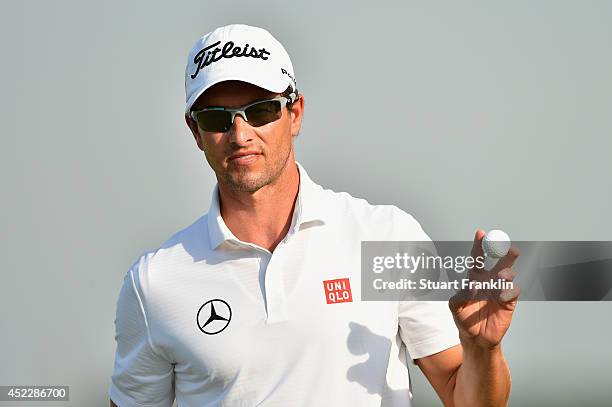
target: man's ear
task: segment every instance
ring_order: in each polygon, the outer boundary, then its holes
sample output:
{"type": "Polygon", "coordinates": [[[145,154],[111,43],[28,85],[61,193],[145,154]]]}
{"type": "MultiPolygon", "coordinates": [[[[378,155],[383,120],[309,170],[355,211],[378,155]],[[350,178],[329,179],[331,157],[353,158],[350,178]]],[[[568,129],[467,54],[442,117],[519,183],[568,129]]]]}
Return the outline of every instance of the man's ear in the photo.
{"type": "Polygon", "coordinates": [[[297,136],[301,128],[304,110],[304,97],[301,93],[298,99],[291,105],[291,109],[289,111],[291,114],[291,133],[293,136],[297,136]]]}
{"type": "Polygon", "coordinates": [[[192,133],[196,142],[198,146],[201,151],[204,151],[204,147],[202,141],[202,140],[197,123],[186,113],[184,117],[187,125],[192,133]]]}

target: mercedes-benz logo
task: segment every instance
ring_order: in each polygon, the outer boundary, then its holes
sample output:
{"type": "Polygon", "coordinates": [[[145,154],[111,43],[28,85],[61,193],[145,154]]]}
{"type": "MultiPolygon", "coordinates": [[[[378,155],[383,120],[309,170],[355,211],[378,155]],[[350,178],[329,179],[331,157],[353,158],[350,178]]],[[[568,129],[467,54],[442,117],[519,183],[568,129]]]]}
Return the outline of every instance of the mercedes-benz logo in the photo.
{"type": "Polygon", "coordinates": [[[229,305],[226,301],[219,299],[212,299],[203,304],[198,311],[197,316],[197,324],[199,329],[204,333],[210,335],[214,335],[223,331],[230,323],[232,315],[231,309],[229,305]]]}

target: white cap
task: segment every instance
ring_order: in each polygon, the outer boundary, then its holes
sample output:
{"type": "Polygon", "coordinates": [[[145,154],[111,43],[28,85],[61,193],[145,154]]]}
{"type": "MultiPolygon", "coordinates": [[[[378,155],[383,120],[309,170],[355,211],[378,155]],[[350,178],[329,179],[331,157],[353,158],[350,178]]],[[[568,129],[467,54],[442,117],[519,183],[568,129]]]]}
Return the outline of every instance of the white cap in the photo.
{"type": "Polygon", "coordinates": [[[247,82],[275,93],[283,93],[289,85],[297,94],[297,86],[292,64],[288,54],[282,45],[266,29],[240,24],[235,24],[218,28],[199,39],[190,51],[185,73],[186,106],[185,111],[189,112],[193,104],[202,93],[212,86],[222,81],[235,80],[247,82]]]}

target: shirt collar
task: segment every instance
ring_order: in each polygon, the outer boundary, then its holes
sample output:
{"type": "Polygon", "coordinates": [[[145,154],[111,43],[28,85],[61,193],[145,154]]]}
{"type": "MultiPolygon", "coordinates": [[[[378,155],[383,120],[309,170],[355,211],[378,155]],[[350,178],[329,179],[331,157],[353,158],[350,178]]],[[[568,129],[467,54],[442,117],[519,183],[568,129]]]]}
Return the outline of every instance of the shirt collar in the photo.
{"type": "MultiPolygon", "coordinates": [[[[298,194],[292,218],[292,224],[288,233],[291,234],[296,233],[305,223],[315,222],[326,223],[327,218],[324,206],[324,191],[322,187],[311,180],[306,171],[300,164],[296,162],[300,176],[300,182],[298,194]]],[[[207,217],[208,230],[211,248],[214,250],[225,241],[231,240],[240,242],[226,225],[221,215],[220,211],[218,182],[213,189],[210,206],[207,217]]]]}

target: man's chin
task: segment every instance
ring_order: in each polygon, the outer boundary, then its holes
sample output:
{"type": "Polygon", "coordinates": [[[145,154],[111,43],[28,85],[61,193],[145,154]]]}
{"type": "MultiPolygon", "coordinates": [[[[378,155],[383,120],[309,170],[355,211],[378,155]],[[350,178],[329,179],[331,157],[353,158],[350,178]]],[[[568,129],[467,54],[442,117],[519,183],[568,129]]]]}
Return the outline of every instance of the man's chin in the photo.
{"type": "Polygon", "coordinates": [[[255,192],[264,186],[269,184],[270,182],[265,176],[264,174],[255,174],[251,173],[247,174],[243,173],[241,174],[228,174],[229,176],[225,178],[226,183],[233,189],[237,191],[244,192],[255,192]]]}

